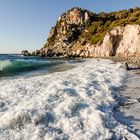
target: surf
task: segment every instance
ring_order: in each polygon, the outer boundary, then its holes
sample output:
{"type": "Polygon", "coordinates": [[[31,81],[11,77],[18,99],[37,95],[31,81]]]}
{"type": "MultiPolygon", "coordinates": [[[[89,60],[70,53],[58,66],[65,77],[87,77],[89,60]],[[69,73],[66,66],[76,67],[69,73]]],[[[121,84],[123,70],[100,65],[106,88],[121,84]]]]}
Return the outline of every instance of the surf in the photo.
{"type": "Polygon", "coordinates": [[[9,60],[0,60],[0,71],[3,71],[4,68],[12,64],[11,63],[9,60]]]}
{"type": "Polygon", "coordinates": [[[30,60],[18,59],[16,60],[1,60],[0,63],[0,77],[9,76],[11,76],[25,73],[32,72],[37,71],[35,70],[40,70],[44,68],[45,69],[46,67],[46,69],[51,67],[52,66],[56,65],[61,62],[54,62],[46,61],[30,60]]]}
{"type": "Polygon", "coordinates": [[[102,60],[98,61],[93,59],[82,63],[78,63],[76,67],[72,69],[66,71],[53,73],[46,75],[42,75],[35,77],[27,77],[29,78],[19,77],[13,78],[0,80],[0,88],[1,94],[0,105],[0,139],[4,140],[9,138],[14,140],[25,139],[30,139],[34,140],[43,139],[75,139],[96,139],[100,140],[109,139],[125,139],[126,135],[130,139],[136,140],[138,139],[133,133],[129,132],[129,130],[126,126],[121,124],[114,118],[112,110],[116,103],[116,101],[114,97],[116,92],[119,91],[113,90],[122,86],[126,74],[124,69],[120,68],[118,64],[113,64],[112,61],[106,60],[102,60]]]}

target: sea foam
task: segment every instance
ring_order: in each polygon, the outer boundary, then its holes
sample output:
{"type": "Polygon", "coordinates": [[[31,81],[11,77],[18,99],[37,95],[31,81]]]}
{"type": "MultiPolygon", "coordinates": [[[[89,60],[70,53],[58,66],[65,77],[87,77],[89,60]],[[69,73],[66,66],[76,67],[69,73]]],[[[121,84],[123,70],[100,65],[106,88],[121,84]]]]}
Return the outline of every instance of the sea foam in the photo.
{"type": "Polygon", "coordinates": [[[108,60],[89,60],[82,63],[78,63],[76,68],[71,69],[64,72],[57,72],[52,74],[27,78],[28,77],[23,77],[11,79],[6,79],[0,80],[0,140],[8,140],[6,139],[14,140],[24,139],[25,140],[55,140],[53,139],[64,140],[90,140],[88,139],[98,140],[113,139],[118,140],[127,138],[137,140],[138,138],[133,134],[128,131],[127,127],[121,124],[115,120],[113,116],[112,109],[115,104],[115,100],[113,97],[113,89],[119,88],[122,84],[123,79],[125,75],[125,71],[114,64],[108,60]]]}
{"type": "Polygon", "coordinates": [[[11,65],[11,64],[10,60],[0,60],[0,71],[1,71],[6,67],[10,65],[11,65]]]}

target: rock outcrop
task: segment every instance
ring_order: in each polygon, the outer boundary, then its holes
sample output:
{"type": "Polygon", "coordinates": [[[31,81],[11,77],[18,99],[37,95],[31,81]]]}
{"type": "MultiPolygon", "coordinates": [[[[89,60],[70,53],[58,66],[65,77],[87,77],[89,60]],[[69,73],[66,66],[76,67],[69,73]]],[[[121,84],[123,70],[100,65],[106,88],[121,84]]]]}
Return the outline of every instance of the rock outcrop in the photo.
{"type": "Polygon", "coordinates": [[[102,44],[93,45],[89,45],[89,43],[86,47],[85,45],[85,49],[87,46],[87,51],[91,52],[89,57],[107,57],[111,56],[128,57],[134,57],[139,56],[140,58],[140,25],[127,25],[124,27],[117,27],[112,30],[108,32],[107,33],[105,36],[102,44]]]}
{"type": "Polygon", "coordinates": [[[59,17],[55,27],[54,26],[50,32],[49,36],[46,43],[42,49],[41,48],[41,52],[46,52],[44,53],[48,56],[68,56],[73,55],[71,49],[75,43],[79,38],[80,34],[82,33],[85,28],[86,25],[90,24],[93,20],[94,14],[90,12],[87,10],[83,10],[79,8],[73,8],[65,13],[60,17],[59,17]]]}
{"type": "Polygon", "coordinates": [[[60,17],[59,17],[55,26],[51,30],[48,38],[43,48],[32,53],[32,55],[36,55],[52,57],[54,56],[61,57],[59,56],[66,57],[103,57],[116,56],[123,57],[140,56],[140,25],[139,23],[140,9],[131,9],[127,11],[125,10],[121,12],[107,14],[103,13],[98,15],[87,10],[82,9],[78,8],[73,8],[65,13],[60,17]]]}
{"type": "Polygon", "coordinates": [[[28,50],[24,50],[20,53],[25,56],[30,56],[31,54],[28,50]]]}

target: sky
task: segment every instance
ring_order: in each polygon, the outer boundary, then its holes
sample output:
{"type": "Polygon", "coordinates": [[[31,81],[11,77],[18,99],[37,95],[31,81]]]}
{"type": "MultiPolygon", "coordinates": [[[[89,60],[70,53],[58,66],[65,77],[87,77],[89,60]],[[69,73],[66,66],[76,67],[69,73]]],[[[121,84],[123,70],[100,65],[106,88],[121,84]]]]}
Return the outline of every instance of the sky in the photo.
{"type": "Polygon", "coordinates": [[[47,39],[47,37],[51,28],[51,27],[55,25],[56,21],[60,15],[73,7],[79,7],[87,9],[93,12],[99,13],[100,12],[109,12],[118,10],[127,9],[134,7],[140,7],[140,0],[0,0],[0,53],[20,53],[22,49],[23,50],[27,49],[27,50],[31,51],[42,48],[44,44],[47,39]]]}

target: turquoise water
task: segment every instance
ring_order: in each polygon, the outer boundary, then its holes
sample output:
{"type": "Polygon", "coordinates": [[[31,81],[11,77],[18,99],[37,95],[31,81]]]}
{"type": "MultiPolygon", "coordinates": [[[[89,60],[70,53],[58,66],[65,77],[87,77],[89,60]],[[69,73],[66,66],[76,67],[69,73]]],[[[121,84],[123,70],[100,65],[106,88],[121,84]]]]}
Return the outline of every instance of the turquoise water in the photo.
{"type": "Polygon", "coordinates": [[[59,59],[54,58],[50,58],[34,57],[27,57],[20,55],[11,55],[7,54],[3,55],[1,53],[0,58],[0,77],[16,76],[23,75],[32,75],[45,74],[49,72],[53,72],[58,70],[65,70],[65,67],[68,68],[67,66],[72,64],[76,62],[75,60],[69,59],[59,58],[59,59]]]}

